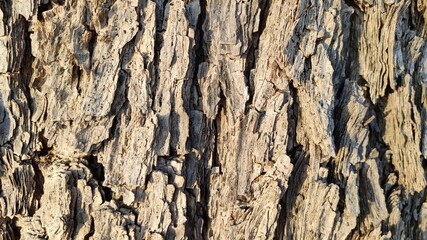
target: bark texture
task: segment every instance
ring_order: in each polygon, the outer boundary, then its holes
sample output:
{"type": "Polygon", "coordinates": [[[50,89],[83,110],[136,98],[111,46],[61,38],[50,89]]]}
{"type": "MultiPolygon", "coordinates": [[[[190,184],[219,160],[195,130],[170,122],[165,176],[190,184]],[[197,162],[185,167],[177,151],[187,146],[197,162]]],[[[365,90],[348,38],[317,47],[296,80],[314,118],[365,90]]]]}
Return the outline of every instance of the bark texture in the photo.
{"type": "Polygon", "coordinates": [[[351,239],[427,239],[426,161],[427,153],[427,0],[42,0],[0,0],[0,236],[4,239],[351,239]]]}

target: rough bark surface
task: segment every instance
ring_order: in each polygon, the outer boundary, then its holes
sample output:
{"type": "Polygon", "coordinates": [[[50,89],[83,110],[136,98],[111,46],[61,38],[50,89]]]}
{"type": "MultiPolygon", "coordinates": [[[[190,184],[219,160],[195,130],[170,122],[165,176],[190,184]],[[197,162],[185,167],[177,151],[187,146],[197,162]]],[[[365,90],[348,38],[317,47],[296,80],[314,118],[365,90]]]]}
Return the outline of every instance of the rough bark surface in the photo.
{"type": "Polygon", "coordinates": [[[427,0],[52,0],[0,0],[0,237],[7,239],[427,239],[426,171],[427,165],[427,0]]]}

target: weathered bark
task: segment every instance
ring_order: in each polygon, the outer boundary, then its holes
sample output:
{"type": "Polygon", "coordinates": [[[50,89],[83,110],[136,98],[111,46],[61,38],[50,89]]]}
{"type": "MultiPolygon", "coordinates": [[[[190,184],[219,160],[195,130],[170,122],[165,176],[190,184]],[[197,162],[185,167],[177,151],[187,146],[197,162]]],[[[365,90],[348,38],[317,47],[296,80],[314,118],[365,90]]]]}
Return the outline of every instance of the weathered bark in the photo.
{"type": "Polygon", "coordinates": [[[427,158],[427,0],[255,0],[251,1],[205,0],[0,0],[0,235],[5,239],[384,239],[427,239],[426,162],[427,158]]]}

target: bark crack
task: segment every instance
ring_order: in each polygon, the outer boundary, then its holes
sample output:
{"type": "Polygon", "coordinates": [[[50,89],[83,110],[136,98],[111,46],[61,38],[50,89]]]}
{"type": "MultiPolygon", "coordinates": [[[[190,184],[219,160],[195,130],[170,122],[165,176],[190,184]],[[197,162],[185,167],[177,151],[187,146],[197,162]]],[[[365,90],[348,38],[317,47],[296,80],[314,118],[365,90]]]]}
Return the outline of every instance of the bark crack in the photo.
{"type": "Polygon", "coordinates": [[[254,92],[254,86],[252,72],[256,67],[257,57],[257,53],[259,48],[259,44],[260,38],[263,33],[266,26],[267,19],[269,11],[271,5],[271,1],[267,0],[259,0],[260,17],[258,29],[256,32],[253,32],[248,44],[249,45],[247,50],[244,54],[246,57],[244,72],[245,79],[249,88],[249,98],[246,103],[245,112],[246,114],[253,102],[254,92]]]}
{"type": "Polygon", "coordinates": [[[299,107],[298,90],[294,86],[292,81],[290,81],[289,86],[290,98],[292,103],[288,110],[288,127],[287,132],[289,137],[288,138],[286,154],[290,157],[293,168],[289,178],[289,184],[282,197],[279,202],[280,210],[275,233],[275,239],[283,239],[285,229],[291,215],[290,214],[294,206],[297,193],[298,195],[304,179],[300,177],[302,172],[301,168],[306,169],[305,154],[303,150],[303,146],[298,143],[296,139],[298,118],[299,114],[299,107]]]}
{"type": "Polygon", "coordinates": [[[103,164],[99,162],[97,156],[93,155],[90,155],[83,158],[87,161],[86,165],[90,171],[92,175],[94,180],[96,180],[103,199],[103,201],[111,201],[113,197],[112,193],[111,188],[102,185],[105,179],[105,172],[103,164]]]}

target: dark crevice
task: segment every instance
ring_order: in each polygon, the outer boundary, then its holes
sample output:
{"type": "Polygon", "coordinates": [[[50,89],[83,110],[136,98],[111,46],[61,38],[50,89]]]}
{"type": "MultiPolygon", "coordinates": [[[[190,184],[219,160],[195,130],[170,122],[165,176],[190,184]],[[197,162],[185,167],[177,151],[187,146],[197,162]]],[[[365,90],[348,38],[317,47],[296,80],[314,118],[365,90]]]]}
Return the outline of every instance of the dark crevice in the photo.
{"type": "Polygon", "coordinates": [[[0,217],[0,231],[2,234],[3,239],[9,240],[13,240],[20,239],[21,235],[20,236],[21,228],[15,223],[17,222],[17,218],[16,217],[12,218],[8,217],[0,217]]]}
{"type": "Polygon", "coordinates": [[[156,102],[155,101],[157,89],[159,83],[160,73],[159,67],[160,59],[160,53],[163,46],[163,33],[166,31],[163,28],[163,24],[166,4],[168,3],[168,0],[164,0],[161,4],[160,1],[156,1],[156,12],[155,14],[156,30],[154,42],[155,43],[154,48],[154,56],[153,61],[151,65],[150,74],[151,83],[150,87],[151,89],[150,94],[150,98],[153,99],[151,109],[155,111],[155,106],[156,102]]]}
{"type": "Polygon", "coordinates": [[[82,75],[82,71],[80,67],[76,65],[74,65],[73,68],[73,79],[76,79],[77,80],[76,89],[79,96],[81,95],[81,88],[80,84],[82,75]]]}
{"type": "MultiPolygon", "coordinates": [[[[207,61],[208,57],[205,51],[205,47],[206,43],[205,44],[204,38],[205,34],[203,28],[206,18],[206,0],[200,0],[200,13],[197,21],[195,33],[195,44],[194,48],[195,56],[194,64],[193,81],[192,80],[193,87],[197,92],[197,96],[201,96],[201,92],[198,79],[199,69],[200,64],[207,61]]],[[[194,99],[192,106],[194,109],[198,109],[199,104],[198,99],[194,99]]]]}
{"type": "Polygon", "coordinates": [[[51,1],[48,1],[50,2],[43,4],[44,3],[40,3],[38,6],[37,13],[37,18],[40,22],[44,22],[45,20],[43,16],[43,12],[45,12],[51,10],[53,7],[51,1]]]}
{"type": "MultiPolygon", "coordinates": [[[[289,179],[289,185],[279,202],[280,210],[275,233],[275,239],[283,239],[285,228],[291,212],[296,200],[296,196],[300,191],[301,186],[304,181],[304,176],[300,174],[306,171],[301,171],[301,166],[305,169],[307,165],[305,161],[306,157],[303,150],[303,146],[297,143],[296,135],[298,119],[299,119],[299,107],[298,90],[293,85],[292,80],[289,84],[289,89],[290,97],[292,100],[292,104],[288,110],[288,127],[287,132],[289,137],[288,138],[286,154],[291,158],[291,163],[294,165],[289,179]]],[[[290,238],[292,235],[287,234],[290,238]]]]}
{"type": "Polygon", "coordinates": [[[86,30],[91,33],[90,35],[90,39],[88,43],[88,49],[90,58],[90,68],[92,68],[93,57],[96,43],[97,41],[98,35],[96,31],[95,30],[91,30],[89,27],[89,26],[84,25],[86,26],[86,30]]]}
{"type": "Polygon", "coordinates": [[[87,156],[85,159],[87,160],[88,164],[87,166],[90,170],[93,176],[93,178],[99,182],[103,182],[105,180],[104,173],[104,168],[102,164],[97,162],[97,157],[92,155],[91,156],[87,156]]]}
{"type": "Polygon", "coordinates": [[[221,163],[218,149],[219,137],[221,134],[221,119],[222,111],[224,111],[226,102],[225,97],[221,89],[220,92],[220,100],[218,103],[218,110],[217,115],[214,121],[213,128],[214,126],[214,145],[212,167],[219,167],[220,171],[220,174],[222,174],[221,163]]]}
{"type": "Polygon", "coordinates": [[[42,147],[39,151],[35,151],[35,155],[39,157],[47,156],[53,148],[48,146],[48,140],[45,136],[44,138],[44,130],[42,130],[42,131],[38,133],[38,139],[42,146],[42,147]]]}
{"type": "MultiPolygon", "coordinates": [[[[111,110],[110,114],[114,116],[113,121],[110,128],[109,135],[108,139],[105,140],[99,148],[103,148],[102,147],[105,143],[105,141],[109,141],[115,137],[118,133],[121,115],[125,112],[128,107],[129,103],[128,96],[128,89],[127,85],[128,79],[128,75],[124,70],[120,70],[119,73],[119,78],[117,82],[117,87],[112,106],[116,106],[117,107],[112,107],[111,110]]],[[[92,153],[95,149],[91,149],[92,153]]]]}
{"type": "MultiPolygon", "coordinates": [[[[218,119],[221,115],[222,108],[225,103],[225,97],[220,88],[220,101],[218,104],[218,110],[216,118],[212,121],[207,120],[205,116],[203,121],[207,121],[210,129],[209,132],[210,132],[209,136],[206,136],[208,143],[206,151],[205,150],[201,157],[200,172],[200,178],[197,180],[200,187],[200,202],[196,203],[195,209],[196,215],[200,218],[199,222],[202,222],[201,231],[200,235],[195,235],[195,239],[201,239],[206,240],[211,238],[210,231],[211,220],[209,216],[209,202],[211,195],[210,186],[210,182],[213,166],[219,167],[221,173],[220,161],[218,151],[218,138],[220,129],[219,128],[222,120],[218,119]],[[212,156],[212,166],[210,166],[209,160],[212,156]]],[[[208,28],[206,18],[207,20],[207,0],[200,0],[200,10],[201,10],[197,24],[197,28],[196,31],[198,39],[196,39],[198,45],[196,59],[196,66],[194,78],[198,83],[199,64],[208,61],[208,56],[205,50],[208,52],[209,46],[206,47],[204,27],[208,28]]],[[[198,89],[199,93],[200,89],[198,89]]]]}
{"type": "Polygon", "coordinates": [[[256,68],[256,58],[257,52],[259,48],[259,41],[262,34],[266,26],[267,19],[271,2],[270,0],[259,0],[260,17],[259,22],[258,31],[252,33],[252,37],[249,39],[248,48],[244,55],[246,58],[244,73],[245,79],[246,79],[249,92],[249,98],[246,103],[245,111],[248,111],[253,102],[254,92],[254,87],[253,80],[251,75],[251,71],[256,68]]]}
{"type": "MultiPolygon", "coordinates": [[[[78,227],[79,225],[79,217],[78,219],[79,210],[81,210],[81,203],[77,196],[76,197],[71,199],[70,205],[71,211],[70,217],[68,221],[69,226],[71,226],[70,231],[70,236],[76,237],[75,236],[80,228],[78,227]]],[[[73,189],[78,189],[77,182],[78,182],[78,178],[72,177],[68,182],[69,187],[73,189]]]]}
{"type": "Polygon", "coordinates": [[[288,187],[279,203],[280,209],[279,217],[277,223],[275,234],[275,239],[282,239],[287,229],[286,236],[289,238],[293,238],[292,228],[291,226],[287,227],[291,220],[292,212],[295,209],[299,206],[295,206],[297,198],[301,193],[301,189],[307,177],[308,160],[310,156],[309,156],[302,150],[300,151],[296,151],[290,156],[293,167],[292,171],[289,178],[288,187]]]}
{"type": "MultiPolygon", "coordinates": [[[[413,198],[415,202],[416,207],[416,211],[420,216],[423,209],[423,203],[425,203],[427,199],[427,190],[425,190],[416,195],[418,195],[419,196],[414,196],[413,198]]],[[[414,238],[417,238],[421,239],[421,236],[424,230],[425,229],[421,229],[421,225],[422,226],[420,223],[422,219],[423,218],[418,217],[418,218],[413,225],[414,227],[414,238]]]]}
{"type": "Polygon", "coordinates": [[[196,26],[196,31],[195,36],[196,46],[195,51],[196,49],[196,68],[198,67],[197,64],[206,61],[207,57],[204,50],[203,46],[205,45],[204,38],[204,32],[203,28],[206,18],[206,14],[207,0],[200,0],[200,14],[199,14],[196,26]]]}
{"type": "Polygon", "coordinates": [[[354,8],[354,9],[359,11],[362,12],[362,10],[356,2],[356,0],[344,0],[345,3],[349,6],[354,8]]]}
{"type": "Polygon", "coordinates": [[[296,139],[297,135],[296,131],[298,122],[299,114],[300,109],[299,108],[298,89],[294,87],[293,83],[294,82],[290,81],[288,86],[289,86],[289,96],[292,100],[292,104],[288,110],[288,126],[287,133],[288,137],[287,148],[287,155],[290,156],[294,155],[296,151],[302,150],[302,146],[298,144],[296,139]]]}
{"type": "Polygon", "coordinates": [[[177,217],[178,210],[177,203],[178,195],[180,191],[175,187],[175,190],[173,194],[172,201],[173,202],[169,203],[169,207],[171,215],[171,225],[176,228],[178,225],[178,215],[177,217]]]}
{"type": "MultiPolygon", "coordinates": [[[[31,42],[29,29],[31,24],[20,15],[20,22],[22,26],[21,31],[16,37],[20,37],[23,38],[24,45],[24,49],[22,57],[22,62],[18,63],[20,65],[19,71],[21,80],[17,82],[19,87],[22,91],[27,102],[26,107],[29,111],[23,111],[24,116],[22,117],[25,119],[31,119],[33,113],[33,109],[34,104],[33,100],[31,96],[30,87],[29,87],[33,73],[33,67],[32,69],[33,62],[35,58],[31,53],[32,51],[31,46],[31,42]]],[[[27,124],[30,125],[24,130],[30,132],[34,131],[31,129],[31,124],[27,124]]],[[[30,142],[34,141],[34,139],[30,139],[30,142]]],[[[28,149],[29,152],[33,149],[28,149]]],[[[17,131],[20,128],[16,128],[17,131]]],[[[33,137],[31,134],[31,138],[33,137]]],[[[16,98],[19,99],[19,97],[16,98]]]]}
{"type": "MultiPolygon", "coordinates": [[[[209,214],[208,208],[209,204],[209,200],[211,196],[210,187],[211,170],[209,169],[208,162],[209,156],[203,156],[202,160],[201,173],[201,178],[199,182],[201,191],[200,196],[200,202],[196,203],[196,213],[202,220],[202,229],[201,236],[196,236],[195,240],[196,239],[200,239],[206,240],[210,239],[209,232],[211,221],[209,214]]],[[[214,152],[211,154],[215,154],[214,152]]]]}
{"type": "Polygon", "coordinates": [[[65,1],[66,0],[50,0],[53,1],[51,2],[60,6],[64,5],[65,1]]]}
{"type": "MultiPolygon", "coordinates": [[[[423,170],[424,168],[425,176],[427,173],[427,159],[423,157],[421,157],[422,164],[423,170]]],[[[427,176],[424,177],[426,177],[427,179],[427,176]]]]}
{"type": "MultiPolygon", "coordinates": [[[[349,41],[347,51],[345,56],[348,60],[345,64],[345,76],[351,79],[355,79],[358,77],[359,59],[359,51],[358,53],[359,45],[359,40],[361,33],[360,25],[361,25],[363,20],[363,16],[357,6],[354,11],[351,15],[350,18],[349,41]]],[[[340,99],[341,95],[337,93],[337,99],[340,99]]],[[[338,92],[341,93],[343,91],[338,92]]],[[[351,1],[353,0],[348,0],[351,1]]]]}
{"type": "Polygon", "coordinates": [[[415,30],[417,31],[417,35],[420,36],[425,37],[426,32],[425,31],[425,21],[423,15],[423,13],[418,11],[418,4],[413,0],[411,4],[410,5],[410,10],[408,14],[408,25],[410,30],[415,30]]]}
{"type": "Polygon", "coordinates": [[[175,157],[179,156],[177,151],[173,145],[171,144],[169,144],[169,156],[167,157],[175,157]]]}
{"type": "MultiPolygon", "coordinates": [[[[186,194],[187,204],[187,213],[186,211],[187,222],[185,228],[186,235],[190,240],[199,239],[207,239],[207,234],[204,230],[209,221],[207,210],[209,195],[209,173],[206,173],[204,165],[207,161],[203,158],[203,164],[199,165],[197,157],[193,152],[185,155],[184,170],[184,175],[186,178],[186,183],[196,181],[201,190],[201,202],[197,202],[194,189],[185,187],[184,192],[186,194]],[[195,172],[201,171],[202,177],[197,178],[195,172]],[[203,225],[200,227],[200,219],[203,219],[203,225]],[[194,169],[200,169],[198,171],[194,169]]],[[[205,51],[206,42],[204,41],[205,33],[203,29],[206,18],[206,10],[207,0],[199,0],[200,10],[195,28],[195,45],[192,50],[191,55],[195,57],[191,67],[194,67],[190,90],[191,95],[189,107],[187,107],[190,112],[190,125],[189,136],[190,136],[189,143],[192,149],[198,149],[199,147],[198,129],[202,129],[203,119],[198,119],[196,114],[192,114],[191,111],[200,110],[201,106],[199,98],[202,94],[200,89],[198,76],[200,71],[199,67],[201,63],[206,62],[208,58],[205,51]]]]}
{"type": "Polygon", "coordinates": [[[114,115],[116,117],[120,117],[121,113],[123,113],[127,108],[129,104],[128,95],[128,89],[127,85],[129,77],[129,75],[127,71],[120,69],[119,73],[116,90],[113,102],[111,105],[110,115],[114,115]]]}
{"type": "Polygon", "coordinates": [[[111,188],[103,186],[103,183],[105,179],[105,172],[104,167],[101,162],[100,164],[98,161],[97,156],[93,155],[90,155],[83,158],[88,162],[84,165],[86,165],[90,171],[93,177],[93,179],[97,181],[99,186],[103,201],[111,201],[112,199],[112,193],[111,188]]]}
{"type": "Polygon", "coordinates": [[[145,181],[143,187],[144,192],[146,190],[147,190],[148,185],[151,180],[152,182],[152,175],[155,170],[156,170],[156,166],[154,164],[152,167],[152,170],[148,172],[147,177],[146,175],[145,181]]]}
{"type": "Polygon", "coordinates": [[[115,116],[113,120],[112,124],[109,130],[109,139],[113,139],[115,135],[116,136],[117,136],[118,126],[120,122],[120,120],[118,116],[115,116]]]}
{"type": "Polygon", "coordinates": [[[103,186],[102,188],[104,195],[105,202],[106,201],[111,201],[113,196],[113,194],[111,188],[103,186]]]}
{"type": "Polygon", "coordinates": [[[30,209],[29,210],[29,216],[33,216],[36,210],[39,208],[40,200],[44,192],[44,177],[36,161],[32,159],[31,163],[34,170],[34,186],[35,184],[33,199],[33,203],[30,209]]]}
{"type": "Polygon", "coordinates": [[[325,167],[328,169],[328,173],[329,172],[326,180],[328,184],[338,183],[337,182],[338,180],[336,176],[333,174],[337,166],[336,167],[336,162],[331,159],[331,160],[327,162],[325,167]]]}
{"type": "Polygon", "coordinates": [[[185,181],[186,183],[183,189],[186,196],[186,207],[187,205],[186,213],[187,221],[185,227],[185,236],[190,240],[201,239],[200,238],[196,238],[201,235],[201,232],[196,232],[201,228],[197,225],[198,223],[198,219],[201,217],[197,215],[197,194],[194,188],[191,186],[193,182],[196,182],[196,178],[198,166],[198,160],[194,153],[186,154],[183,169],[183,174],[186,178],[185,181]]]}
{"type": "Polygon", "coordinates": [[[12,231],[16,239],[20,239],[21,237],[21,226],[20,228],[17,224],[18,219],[15,216],[12,220],[11,224],[10,225],[12,231]]]}
{"type": "Polygon", "coordinates": [[[94,217],[91,217],[91,221],[90,228],[89,232],[84,236],[84,240],[87,240],[92,239],[93,236],[95,231],[95,222],[93,218],[94,217]]]}

